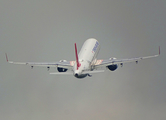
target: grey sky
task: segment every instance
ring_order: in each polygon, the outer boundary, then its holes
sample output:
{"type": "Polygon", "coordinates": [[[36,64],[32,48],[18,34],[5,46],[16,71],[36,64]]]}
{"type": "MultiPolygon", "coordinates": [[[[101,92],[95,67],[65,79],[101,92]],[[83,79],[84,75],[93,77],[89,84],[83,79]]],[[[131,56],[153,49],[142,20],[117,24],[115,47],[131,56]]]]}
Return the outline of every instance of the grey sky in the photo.
{"type": "Polygon", "coordinates": [[[162,120],[166,119],[166,77],[165,70],[166,66],[165,61],[166,57],[165,53],[166,37],[166,0],[111,0],[88,0],[80,1],[68,0],[64,1],[40,0],[30,0],[26,1],[16,0],[0,0],[0,7],[0,67],[0,119],[5,120],[35,120],[56,119],[61,120],[65,119],[72,120],[129,120],[138,120],[142,119],[147,120],[162,120]],[[82,80],[78,80],[72,76],[61,76],[49,75],[49,72],[57,70],[53,68],[48,72],[46,68],[41,68],[37,67],[32,70],[29,66],[25,66],[8,64],[5,60],[5,52],[7,52],[10,59],[16,61],[23,61],[46,62],[58,61],[62,59],[71,60],[75,60],[74,49],[74,44],[76,41],[79,51],[85,40],[92,37],[96,38],[101,45],[101,47],[98,58],[106,59],[111,57],[122,58],[130,58],[157,54],[159,44],[161,47],[161,55],[157,58],[141,61],[136,65],[135,63],[125,64],[121,69],[120,67],[114,72],[107,71],[104,73],[96,74],[91,78],[88,77],[82,80]]]}

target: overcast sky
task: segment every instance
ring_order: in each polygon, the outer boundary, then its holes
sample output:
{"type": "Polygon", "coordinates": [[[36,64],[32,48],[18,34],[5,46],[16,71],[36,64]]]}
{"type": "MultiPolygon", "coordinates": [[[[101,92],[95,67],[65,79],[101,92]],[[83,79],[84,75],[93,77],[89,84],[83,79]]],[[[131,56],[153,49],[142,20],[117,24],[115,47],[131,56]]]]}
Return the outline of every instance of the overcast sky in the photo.
{"type": "Polygon", "coordinates": [[[3,120],[89,120],[162,120],[166,119],[166,62],[166,51],[165,47],[166,43],[166,0],[86,0],[79,1],[69,0],[20,0],[0,0],[0,90],[0,119],[3,120]],[[56,68],[51,68],[50,71],[42,67],[35,67],[32,69],[28,66],[8,64],[5,60],[5,52],[8,53],[9,60],[20,61],[47,62],[59,61],[63,59],[68,60],[75,60],[74,47],[75,41],[79,50],[86,39],[91,38],[96,38],[99,42],[101,47],[98,58],[107,59],[111,57],[122,58],[126,58],[139,57],[158,54],[158,46],[161,46],[161,56],[151,59],[142,60],[138,64],[132,63],[125,64],[122,68],[120,67],[114,72],[107,71],[99,74],[95,74],[91,77],[80,80],[72,76],[67,76],[49,75],[49,72],[57,72],[56,68]]]}

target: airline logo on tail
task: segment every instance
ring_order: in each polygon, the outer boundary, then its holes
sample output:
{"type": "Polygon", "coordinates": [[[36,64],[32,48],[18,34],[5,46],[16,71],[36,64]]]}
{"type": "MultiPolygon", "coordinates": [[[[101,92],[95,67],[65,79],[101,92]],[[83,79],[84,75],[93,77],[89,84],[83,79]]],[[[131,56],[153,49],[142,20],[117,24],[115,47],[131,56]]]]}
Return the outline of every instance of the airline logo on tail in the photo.
{"type": "Polygon", "coordinates": [[[95,52],[96,52],[96,50],[99,45],[98,41],[96,41],[96,43],[93,49],[92,48],[92,53],[95,52]]]}

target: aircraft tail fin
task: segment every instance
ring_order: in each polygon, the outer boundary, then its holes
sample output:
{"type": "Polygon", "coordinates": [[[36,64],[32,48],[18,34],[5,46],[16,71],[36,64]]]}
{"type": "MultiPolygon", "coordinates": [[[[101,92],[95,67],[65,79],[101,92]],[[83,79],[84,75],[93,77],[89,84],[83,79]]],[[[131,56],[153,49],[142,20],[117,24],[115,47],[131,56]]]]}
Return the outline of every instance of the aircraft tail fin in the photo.
{"type": "Polygon", "coordinates": [[[79,62],[77,51],[77,47],[75,42],[75,51],[76,59],[77,71],[78,69],[81,65],[79,62]]]}

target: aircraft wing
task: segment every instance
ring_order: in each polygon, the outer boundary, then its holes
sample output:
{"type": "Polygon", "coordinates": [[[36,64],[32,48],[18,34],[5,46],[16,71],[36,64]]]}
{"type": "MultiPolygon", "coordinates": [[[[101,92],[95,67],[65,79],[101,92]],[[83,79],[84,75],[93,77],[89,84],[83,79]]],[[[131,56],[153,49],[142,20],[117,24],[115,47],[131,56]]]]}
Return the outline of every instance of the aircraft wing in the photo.
{"type": "Polygon", "coordinates": [[[25,65],[29,65],[33,67],[33,66],[37,66],[48,67],[48,68],[51,67],[59,67],[68,68],[72,68],[73,64],[74,66],[74,61],[68,61],[54,62],[19,62],[9,61],[6,53],[6,59],[8,63],[16,64],[25,65]]]}
{"type": "Polygon", "coordinates": [[[110,65],[113,64],[118,64],[123,65],[123,63],[132,62],[136,62],[136,63],[140,60],[147,59],[148,58],[152,58],[156,57],[160,55],[160,45],[159,48],[159,54],[151,56],[141,57],[126,59],[116,59],[112,58],[114,59],[101,60],[97,60],[96,65],[95,63],[95,68],[97,68],[110,65]]]}

